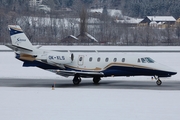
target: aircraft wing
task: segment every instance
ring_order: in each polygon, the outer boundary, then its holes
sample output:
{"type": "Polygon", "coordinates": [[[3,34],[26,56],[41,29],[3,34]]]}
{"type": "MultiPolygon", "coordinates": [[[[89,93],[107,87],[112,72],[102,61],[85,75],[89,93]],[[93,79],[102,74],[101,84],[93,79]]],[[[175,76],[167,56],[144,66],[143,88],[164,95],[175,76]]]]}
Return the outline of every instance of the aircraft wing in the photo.
{"type": "Polygon", "coordinates": [[[90,72],[76,71],[72,71],[62,70],[58,70],[57,69],[56,74],[66,77],[73,76],[76,74],[79,74],[81,78],[82,77],[87,77],[85,78],[97,76],[99,77],[103,77],[105,75],[101,72],[90,72]]]}

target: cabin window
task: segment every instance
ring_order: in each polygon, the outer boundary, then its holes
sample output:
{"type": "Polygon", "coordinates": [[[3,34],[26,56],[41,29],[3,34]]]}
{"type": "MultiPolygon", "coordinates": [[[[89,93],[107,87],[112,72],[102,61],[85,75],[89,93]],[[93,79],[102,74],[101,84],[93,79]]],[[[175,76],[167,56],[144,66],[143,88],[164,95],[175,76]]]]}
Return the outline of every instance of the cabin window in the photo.
{"type": "Polygon", "coordinates": [[[122,58],[122,62],[125,62],[125,58],[122,58]]]}
{"type": "Polygon", "coordinates": [[[146,60],[143,58],[141,58],[142,63],[146,63],[146,60]]]}
{"type": "Polygon", "coordinates": [[[90,63],[92,61],[92,57],[90,57],[89,59],[90,63]]]}
{"type": "Polygon", "coordinates": [[[72,62],[74,59],[74,54],[72,52],[71,57],[72,62]]]}
{"type": "Polygon", "coordinates": [[[98,56],[97,61],[100,62],[100,57],[99,58],[98,56]]]}
{"type": "Polygon", "coordinates": [[[117,58],[114,58],[113,61],[116,62],[117,60],[117,58]]]}
{"type": "Polygon", "coordinates": [[[138,63],[140,63],[141,62],[139,58],[138,59],[138,63]]]}
{"type": "Polygon", "coordinates": [[[106,57],[105,62],[108,62],[109,60],[109,58],[107,58],[106,57]]]}
{"type": "Polygon", "coordinates": [[[82,57],[79,57],[79,61],[82,61],[82,57]]]}

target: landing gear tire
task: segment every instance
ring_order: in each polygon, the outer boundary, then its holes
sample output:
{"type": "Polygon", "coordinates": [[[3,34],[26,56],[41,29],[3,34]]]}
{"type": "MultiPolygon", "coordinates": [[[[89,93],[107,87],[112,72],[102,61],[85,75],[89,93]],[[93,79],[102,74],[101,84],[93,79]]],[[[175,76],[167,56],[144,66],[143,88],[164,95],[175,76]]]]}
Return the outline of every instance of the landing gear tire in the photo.
{"type": "Polygon", "coordinates": [[[156,83],[159,87],[162,83],[162,82],[159,77],[160,76],[155,76],[153,77],[157,80],[156,83]]]}
{"type": "Polygon", "coordinates": [[[101,79],[100,77],[94,77],[93,79],[93,83],[96,84],[98,84],[101,79]]]}
{"type": "Polygon", "coordinates": [[[159,78],[156,82],[156,83],[159,87],[162,83],[162,82],[159,78]]]}
{"type": "Polygon", "coordinates": [[[73,84],[75,85],[79,85],[80,81],[81,83],[81,77],[80,79],[79,75],[75,75],[73,79],[73,84]]]}

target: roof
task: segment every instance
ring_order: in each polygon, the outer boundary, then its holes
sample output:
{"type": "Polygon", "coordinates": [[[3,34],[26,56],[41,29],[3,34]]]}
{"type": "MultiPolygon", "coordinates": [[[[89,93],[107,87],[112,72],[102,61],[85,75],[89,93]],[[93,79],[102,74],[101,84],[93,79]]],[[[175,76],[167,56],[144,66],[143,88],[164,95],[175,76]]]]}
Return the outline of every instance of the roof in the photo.
{"type": "MultiPolygon", "coordinates": [[[[122,16],[122,11],[121,10],[111,9],[107,9],[109,15],[112,16],[119,16],[117,17],[122,16]]],[[[90,12],[95,13],[101,13],[102,15],[103,11],[103,8],[98,8],[100,9],[90,9],[90,12]]]]}
{"type": "Polygon", "coordinates": [[[147,16],[148,19],[152,21],[174,21],[175,23],[176,19],[172,16],[147,16]]]}

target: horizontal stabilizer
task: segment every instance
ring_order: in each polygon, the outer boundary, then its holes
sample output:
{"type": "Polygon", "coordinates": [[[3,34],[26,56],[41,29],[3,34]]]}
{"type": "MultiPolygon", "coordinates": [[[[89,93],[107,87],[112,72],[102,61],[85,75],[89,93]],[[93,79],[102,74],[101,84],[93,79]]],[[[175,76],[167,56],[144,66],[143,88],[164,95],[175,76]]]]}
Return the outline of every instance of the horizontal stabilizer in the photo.
{"type": "Polygon", "coordinates": [[[7,44],[6,46],[15,51],[20,51],[18,50],[23,51],[21,50],[27,51],[31,51],[32,53],[33,50],[19,46],[14,45],[10,44],[7,44]]]}

